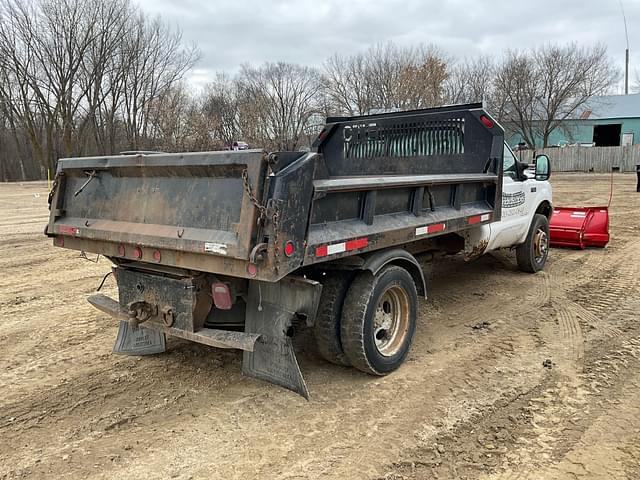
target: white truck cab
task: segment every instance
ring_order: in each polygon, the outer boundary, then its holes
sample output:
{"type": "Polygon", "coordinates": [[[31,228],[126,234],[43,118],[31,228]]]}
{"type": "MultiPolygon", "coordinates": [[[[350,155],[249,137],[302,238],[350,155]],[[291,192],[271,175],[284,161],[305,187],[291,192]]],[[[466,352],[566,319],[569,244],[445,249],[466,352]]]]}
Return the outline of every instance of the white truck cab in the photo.
{"type": "Polygon", "coordinates": [[[546,262],[549,246],[549,222],[552,212],[552,188],[548,180],[551,171],[549,158],[545,155],[539,155],[536,159],[534,170],[530,170],[528,165],[519,162],[509,146],[505,142],[504,147],[501,220],[468,231],[466,237],[465,254],[469,259],[491,251],[503,248],[516,248],[519,267],[524,271],[533,272],[541,270],[546,262]]]}

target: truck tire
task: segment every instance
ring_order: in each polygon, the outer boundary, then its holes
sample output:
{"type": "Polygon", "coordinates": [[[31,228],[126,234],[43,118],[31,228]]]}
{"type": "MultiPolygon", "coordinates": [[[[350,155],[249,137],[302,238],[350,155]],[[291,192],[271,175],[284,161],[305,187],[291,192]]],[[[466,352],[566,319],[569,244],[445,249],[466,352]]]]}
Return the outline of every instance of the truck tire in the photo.
{"type": "Polygon", "coordinates": [[[345,296],[353,278],[353,272],[346,271],[328,273],[322,281],[323,286],[318,314],[315,320],[314,331],[318,351],[323,358],[329,362],[337,365],[350,366],[350,363],[343,350],[341,343],[341,329],[340,322],[345,296]]]}
{"type": "Polygon", "coordinates": [[[518,266],[523,272],[535,273],[543,269],[547,260],[549,248],[549,226],[548,219],[543,215],[539,214],[535,214],[528,233],[525,242],[516,248],[516,255],[518,266]]]}
{"type": "Polygon", "coordinates": [[[374,276],[368,271],[359,273],[353,281],[345,299],[341,320],[342,344],[344,351],[352,365],[359,370],[369,374],[383,376],[397,369],[404,361],[411,346],[416,326],[417,306],[417,295],[416,286],[412,277],[406,270],[398,266],[391,265],[386,267],[374,276]]]}

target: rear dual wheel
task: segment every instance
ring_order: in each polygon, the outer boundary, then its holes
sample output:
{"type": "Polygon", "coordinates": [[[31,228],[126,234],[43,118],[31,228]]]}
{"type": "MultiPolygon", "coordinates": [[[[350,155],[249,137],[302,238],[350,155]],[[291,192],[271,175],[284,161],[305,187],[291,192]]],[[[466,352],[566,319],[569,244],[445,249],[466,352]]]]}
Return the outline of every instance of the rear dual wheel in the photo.
{"type": "Polygon", "coordinates": [[[351,365],[366,373],[374,375],[385,375],[395,370],[403,363],[410,349],[416,326],[417,308],[417,292],[413,278],[406,270],[397,266],[391,265],[386,267],[375,276],[366,270],[355,275],[351,272],[332,272],[325,277],[319,311],[315,324],[314,331],[319,352],[323,358],[332,363],[347,366],[351,365]]]}
{"type": "Polygon", "coordinates": [[[326,360],[337,365],[349,366],[350,363],[342,348],[340,319],[342,314],[344,300],[354,275],[352,271],[336,271],[327,273],[322,282],[323,286],[318,313],[314,326],[314,334],[319,354],[326,360]]]}
{"type": "Polygon", "coordinates": [[[374,276],[369,272],[362,272],[357,275],[350,287],[345,299],[341,321],[341,334],[343,350],[352,365],[359,370],[374,375],[385,375],[395,370],[404,362],[411,346],[416,326],[417,310],[417,291],[412,277],[406,270],[398,266],[390,265],[374,276]]]}

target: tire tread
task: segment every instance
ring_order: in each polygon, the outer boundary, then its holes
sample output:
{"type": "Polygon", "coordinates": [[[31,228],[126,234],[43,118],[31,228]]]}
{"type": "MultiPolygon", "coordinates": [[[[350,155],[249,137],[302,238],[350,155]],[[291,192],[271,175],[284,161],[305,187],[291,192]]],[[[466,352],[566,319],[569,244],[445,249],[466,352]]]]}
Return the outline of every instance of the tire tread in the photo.
{"type": "Polygon", "coordinates": [[[341,343],[340,320],[344,300],[353,275],[349,272],[330,272],[323,282],[323,288],[321,296],[319,312],[315,320],[314,330],[314,334],[318,351],[323,358],[329,362],[337,365],[346,366],[351,365],[343,350],[341,343]]]}
{"type": "Polygon", "coordinates": [[[381,375],[381,373],[375,370],[368,360],[365,352],[364,339],[364,319],[369,301],[376,284],[376,279],[369,271],[365,271],[358,274],[352,283],[346,296],[344,303],[341,322],[343,349],[352,366],[361,371],[375,375],[381,375]]]}

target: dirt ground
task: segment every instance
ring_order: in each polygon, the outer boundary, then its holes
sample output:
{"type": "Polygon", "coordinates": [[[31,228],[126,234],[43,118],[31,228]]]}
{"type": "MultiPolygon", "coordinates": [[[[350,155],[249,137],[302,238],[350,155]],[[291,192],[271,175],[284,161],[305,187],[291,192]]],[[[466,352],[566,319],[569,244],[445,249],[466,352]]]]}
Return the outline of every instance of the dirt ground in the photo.
{"type": "MultiPolygon", "coordinates": [[[[605,250],[552,250],[546,271],[532,276],[516,271],[513,253],[497,253],[468,264],[456,257],[426,267],[429,279],[429,301],[422,302],[416,341],[406,365],[386,378],[375,378],[322,362],[308,341],[301,344],[299,359],[312,396],[309,402],[286,390],[240,375],[241,355],[169,338],[168,353],[144,359],[111,355],[117,323],[92,308],[83,298],[94,290],[110,267],[104,258],[93,264],[74,252],[52,247],[42,234],[47,215],[45,184],[0,184],[0,478],[181,479],[321,478],[340,479],[640,479],[640,193],[635,193],[635,175],[616,175],[611,221],[612,241],[605,250]]],[[[555,175],[553,181],[556,205],[606,204],[609,185],[607,175],[555,175]]],[[[107,280],[106,293],[115,295],[113,280],[107,280]]]]}

